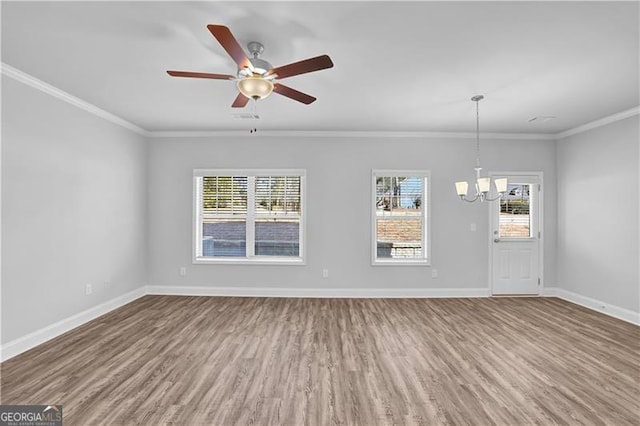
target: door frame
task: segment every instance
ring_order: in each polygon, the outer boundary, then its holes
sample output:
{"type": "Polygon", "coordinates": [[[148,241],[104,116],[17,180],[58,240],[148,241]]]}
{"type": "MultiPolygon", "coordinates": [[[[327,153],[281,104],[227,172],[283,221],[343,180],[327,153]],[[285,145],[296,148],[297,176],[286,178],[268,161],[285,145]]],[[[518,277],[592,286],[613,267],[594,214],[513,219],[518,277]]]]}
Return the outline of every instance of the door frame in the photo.
{"type": "MultiPolygon", "coordinates": [[[[544,225],[544,188],[543,171],[494,171],[487,174],[493,181],[496,176],[516,177],[519,176],[537,176],[539,186],[538,201],[538,229],[539,233],[538,242],[538,273],[540,281],[537,297],[543,296],[545,283],[544,274],[544,238],[545,234],[544,225]]],[[[489,262],[488,275],[489,289],[490,297],[494,297],[493,292],[493,238],[494,240],[492,225],[492,202],[488,202],[488,207],[489,211],[488,218],[488,248],[489,252],[488,261],[489,262]]]]}

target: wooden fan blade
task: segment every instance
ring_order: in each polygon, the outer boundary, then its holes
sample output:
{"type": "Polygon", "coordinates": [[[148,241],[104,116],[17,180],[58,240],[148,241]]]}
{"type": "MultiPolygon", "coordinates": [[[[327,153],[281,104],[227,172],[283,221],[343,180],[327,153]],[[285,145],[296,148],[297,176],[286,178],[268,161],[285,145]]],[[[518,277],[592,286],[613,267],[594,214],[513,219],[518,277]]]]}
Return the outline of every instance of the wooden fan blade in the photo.
{"type": "Polygon", "coordinates": [[[234,108],[240,108],[245,107],[250,99],[242,94],[243,93],[238,93],[238,95],[231,106],[234,108]]]}
{"type": "Polygon", "coordinates": [[[182,71],[178,71],[168,70],[167,72],[170,76],[179,77],[197,78],[216,79],[220,79],[225,80],[234,79],[236,76],[225,74],[217,74],[194,72],[182,71]]]}
{"type": "Polygon", "coordinates": [[[316,98],[304,93],[283,85],[279,83],[274,84],[273,92],[274,92],[305,104],[310,104],[316,100],[316,98]]]}
{"type": "Polygon", "coordinates": [[[328,55],[320,55],[322,56],[315,57],[279,67],[269,70],[267,74],[277,74],[277,79],[281,79],[293,76],[311,72],[333,67],[333,63],[328,55]]]}
{"type": "Polygon", "coordinates": [[[207,27],[212,34],[237,64],[239,69],[248,68],[253,72],[253,67],[250,61],[244,51],[230,31],[228,27],[220,25],[209,24],[207,27]]]}

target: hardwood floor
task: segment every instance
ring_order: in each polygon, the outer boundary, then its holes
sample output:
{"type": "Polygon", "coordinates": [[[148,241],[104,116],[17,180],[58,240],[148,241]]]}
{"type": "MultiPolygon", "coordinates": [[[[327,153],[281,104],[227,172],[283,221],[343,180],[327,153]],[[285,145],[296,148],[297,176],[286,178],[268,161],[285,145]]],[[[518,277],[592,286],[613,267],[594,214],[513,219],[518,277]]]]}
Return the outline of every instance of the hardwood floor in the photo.
{"type": "Polygon", "coordinates": [[[63,404],[64,425],[124,424],[157,425],[424,425],[452,424],[503,425],[549,424],[640,425],[640,328],[555,298],[422,299],[301,299],[147,296],[1,364],[1,404],[63,404]]]}

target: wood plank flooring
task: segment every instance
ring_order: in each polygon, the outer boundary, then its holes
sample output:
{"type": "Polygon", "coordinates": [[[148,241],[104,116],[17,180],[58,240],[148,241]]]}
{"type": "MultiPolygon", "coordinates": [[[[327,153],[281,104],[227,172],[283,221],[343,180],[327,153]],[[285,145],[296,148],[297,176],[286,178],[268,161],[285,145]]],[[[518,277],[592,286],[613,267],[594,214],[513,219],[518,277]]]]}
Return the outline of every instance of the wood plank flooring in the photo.
{"type": "Polygon", "coordinates": [[[64,425],[122,424],[127,425],[438,425],[442,424],[509,425],[541,424],[640,425],[640,328],[558,299],[550,298],[427,299],[307,299],[147,296],[1,364],[1,404],[63,404],[64,425]]]}

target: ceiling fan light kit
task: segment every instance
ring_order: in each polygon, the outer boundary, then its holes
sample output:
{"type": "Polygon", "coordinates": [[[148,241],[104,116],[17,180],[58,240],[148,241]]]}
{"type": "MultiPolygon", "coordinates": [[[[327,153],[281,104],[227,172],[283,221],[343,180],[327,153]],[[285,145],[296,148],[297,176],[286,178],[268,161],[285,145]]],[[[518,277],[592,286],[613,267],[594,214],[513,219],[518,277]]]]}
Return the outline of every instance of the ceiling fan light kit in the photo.
{"type": "Polygon", "coordinates": [[[254,75],[239,79],[237,83],[237,87],[242,94],[248,98],[256,100],[265,98],[272,93],[274,86],[272,82],[258,75],[254,75]]]}
{"type": "Polygon", "coordinates": [[[258,100],[266,98],[273,92],[305,104],[313,103],[317,98],[276,82],[276,81],[293,76],[333,67],[333,63],[327,54],[274,68],[269,62],[259,57],[264,50],[264,46],[259,42],[253,41],[248,43],[247,48],[252,57],[250,59],[226,26],[212,24],[207,26],[209,30],[236,63],[238,67],[236,76],[228,74],[217,74],[183,71],[166,71],[171,76],[178,77],[235,80],[239,93],[231,106],[235,108],[245,107],[250,99],[258,100]]]}

